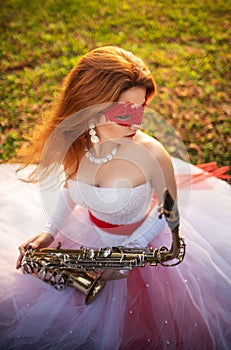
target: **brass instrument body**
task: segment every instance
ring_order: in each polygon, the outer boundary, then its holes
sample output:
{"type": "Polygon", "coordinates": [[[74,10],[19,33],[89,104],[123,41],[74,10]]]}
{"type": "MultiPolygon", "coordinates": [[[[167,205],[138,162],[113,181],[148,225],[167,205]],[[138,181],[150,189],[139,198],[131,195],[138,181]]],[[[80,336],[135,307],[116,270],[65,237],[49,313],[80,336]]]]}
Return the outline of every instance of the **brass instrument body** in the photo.
{"type": "Polygon", "coordinates": [[[162,247],[158,249],[153,249],[152,247],[140,248],[132,248],[121,246],[109,248],[111,247],[102,248],[98,250],[90,249],[84,247],[74,250],[70,249],[52,248],[44,248],[40,250],[31,250],[30,254],[26,254],[27,258],[36,258],[36,260],[41,262],[42,265],[50,269],[54,269],[74,271],[79,270],[94,271],[98,269],[108,269],[131,270],[135,267],[143,267],[148,263],[152,266],[156,266],[158,263],[164,266],[174,266],[178,264],[183,260],[185,252],[185,246],[183,238],[178,238],[180,239],[176,242],[177,248],[172,252],[165,247],[162,247]],[[178,261],[169,264],[168,261],[174,258],[178,261]]]}
{"type": "Polygon", "coordinates": [[[29,247],[26,252],[23,258],[22,263],[23,272],[32,274],[38,277],[44,281],[52,285],[59,290],[63,290],[67,284],[74,287],[86,295],[85,303],[90,304],[102,290],[106,283],[101,277],[100,271],[107,269],[120,270],[131,270],[136,267],[144,267],[147,263],[154,267],[159,263],[164,266],[173,266],[178,264],[183,260],[185,253],[185,245],[183,239],[179,238],[172,252],[165,247],[157,249],[149,248],[128,248],[123,246],[108,248],[108,247],[97,250],[82,247],[76,250],[71,249],[51,248],[44,248],[40,250],[36,250],[29,247]],[[168,260],[176,258],[176,262],[168,263],[168,260]]]}
{"type": "Polygon", "coordinates": [[[166,190],[164,196],[164,203],[160,206],[159,219],[164,215],[172,233],[172,244],[170,249],[164,246],[154,249],[152,247],[138,248],[133,248],[122,246],[101,248],[96,250],[90,248],[82,247],[79,249],[61,249],[61,243],[55,248],[45,248],[38,250],[33,249],[29,246],[22,260],[22,266],[23,272],[33,274],[44,281],[53,285],[56,289],[61,290],[67,285],[75,287],[86,295],[85,303],[90,304],[105,286],[106,282],[101,275],[101,271],[107,269],[129,271],[136,267],[143,267],[147,264],[154,266],[160,265],[165,266],[175,266],[183,261],[185,254],[185,243],[183,238],[179,236],[179,213],[169,192],[166,190]]]}

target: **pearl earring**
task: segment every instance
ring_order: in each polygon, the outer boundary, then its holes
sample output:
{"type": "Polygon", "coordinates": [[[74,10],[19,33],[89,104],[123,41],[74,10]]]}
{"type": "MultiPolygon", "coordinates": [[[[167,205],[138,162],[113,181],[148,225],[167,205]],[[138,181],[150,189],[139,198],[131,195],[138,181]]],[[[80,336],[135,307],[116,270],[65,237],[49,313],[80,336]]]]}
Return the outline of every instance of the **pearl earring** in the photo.
{"type": "Polygon", "coordinates": [[[91,141],[94,145],[95,144],[99,143],[100,139],[96,134],[96,132],[94,128],[95,128],[95,124],[92,122],[90,122],[88,126],[89,128],[89,134],[91,137],[91,141]]]}

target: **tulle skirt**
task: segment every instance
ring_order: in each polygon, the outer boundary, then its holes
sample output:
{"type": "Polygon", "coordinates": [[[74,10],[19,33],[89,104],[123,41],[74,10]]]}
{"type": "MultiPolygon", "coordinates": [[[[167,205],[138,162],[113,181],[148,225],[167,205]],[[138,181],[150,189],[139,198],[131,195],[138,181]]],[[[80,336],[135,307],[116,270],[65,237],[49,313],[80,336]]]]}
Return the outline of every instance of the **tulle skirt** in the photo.
{"type": "MultiPolygon", "coordinates": [[[[176,267],[148,266],[133,269],[125,279],[107,282],[103,290],[90,305],[85,305],[85,295],[72,287],[66,287],[63,291],[59,291],[34,276],[25,274],[14,268],[18,252],[18,246],[29,237],[43,230],[47,220],[41,201],[41,195],[35,186],[22,183],[14,175],[15,165],[1,165],[0,170],[1,174],[0,271],[1,284],[0,289],[0,349],[56,349],[117,350],[175,349],[179,350],[198,349],[231,349],[230,256],[231,192],[228,184],[182,161],[175,159],[178,171],[179,196],[183,201],[187,196],[187,205],[180,205],[181,219],[180,231],[187,245],[186,256],[182,263],[176,267]]],[[[51,245],[55,247],[59,240],[65,248],[78,248],[82,245],[89,247],[109,246],[122,244],[126,237],[103,233],[92,224],[85,209],[77,205],[74,217],[68,220],[64,228],[51,245]]],[[[171,241],[168,230],[163,230],[149,244],[154,247],[169,246],[171,241]]]]}

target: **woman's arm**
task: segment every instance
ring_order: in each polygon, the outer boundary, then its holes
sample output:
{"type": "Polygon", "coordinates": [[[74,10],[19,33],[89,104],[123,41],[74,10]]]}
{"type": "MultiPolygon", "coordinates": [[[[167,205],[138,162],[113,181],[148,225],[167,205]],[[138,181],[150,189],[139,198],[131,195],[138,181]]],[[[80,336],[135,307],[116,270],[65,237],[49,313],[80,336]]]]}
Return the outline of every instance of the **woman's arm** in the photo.
{"type": "Polygon", "coordinates": [[[160,142],[154,140],[150,142],[146,146],[151,156],[151,160],[149,163],[149,168],[152,185],[155,191],[157,197],[160,203],[164,202],[163,201],[163,197],[166,189],[168,190],[172,197],[174,201],[177,201],[177,193],[175,177],[174,171],[171,158],[167,151],[160,142]]]}
{"type": "Polygon", "coordinates": [[[16,268],[20,268],[22,259],[28,246],[31,245],[34,249],[47,247],[51,244],[57,234],[65,223],[68,217],[74,208],[75,204],[71,198],[68,187],[63,187],[55,209],[52,216],[50,220],[44,229],[44,231],[30,238],[23,243],[19,248],[20,254],[17,260],[16,268]]]}
{"type": "Polygon", "coordinates": [[[61,188],[61,193],[57,203],[56,208],[53,213],[50,220],[47,224],[44,231],[55,237],[57,233],[61,230],[62,227],[65,223],[68,217],[72,211],[76,204],[72,199],[70,195],[69,190],[66,186],[61,188]]]}
{"type": "MultiPolygon", "coordinates": [[[[171,158],[168,153],[165,149],[159,142],[155,140],[145,136],[143,144],[148,152],[146,159],[146,168],[149,172],[153,188],[158,199],[159,205],[159,210],[163,209],[164,201],[166,197],[166,188],[171,196],[173,200],[173,209],[177,209],[177,194],[175,178],[174,172],[172,164],[171,158]]],[[[126,240],[126,245],[133,247],[145,247],[164,229],[165,225],[169,223],[166,217],[163,212],[159,217],[158,208],[154,207],[149,214],[148,221],[146,220],[137,231],[126,240]],[[146,227],[149,223],[150,228],[146,227]]]]}

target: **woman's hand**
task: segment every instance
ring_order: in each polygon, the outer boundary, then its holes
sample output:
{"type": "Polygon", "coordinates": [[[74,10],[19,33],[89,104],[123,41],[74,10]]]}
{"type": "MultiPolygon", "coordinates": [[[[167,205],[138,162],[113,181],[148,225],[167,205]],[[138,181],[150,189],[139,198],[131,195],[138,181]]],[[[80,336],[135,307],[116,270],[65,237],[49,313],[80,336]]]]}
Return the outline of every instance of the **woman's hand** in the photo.
{"type": "Polygon", "coordinates": [[[21,266],[21,263],[22,259],[25,254],[25,252],[29,245],[34,249],[47,247],[48,246],[51,244],[54,239],[54,238],[51,234],[46,232],[42,232],[42,233],[30,238],[21,245],[19,247],[20,254],[17,260],[16,267],[18,270],[21,266]]]}
{"type": "Polygon", "coordinates": [[[101,278],[106,281],[112,280],[116,280],[120,279],[125,278],[128,276],[129,271],[125,270],[120,270],[106,269],[101,272],[101,278]]]}

